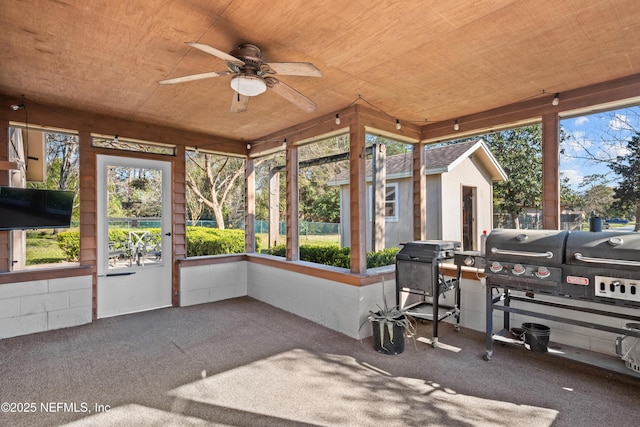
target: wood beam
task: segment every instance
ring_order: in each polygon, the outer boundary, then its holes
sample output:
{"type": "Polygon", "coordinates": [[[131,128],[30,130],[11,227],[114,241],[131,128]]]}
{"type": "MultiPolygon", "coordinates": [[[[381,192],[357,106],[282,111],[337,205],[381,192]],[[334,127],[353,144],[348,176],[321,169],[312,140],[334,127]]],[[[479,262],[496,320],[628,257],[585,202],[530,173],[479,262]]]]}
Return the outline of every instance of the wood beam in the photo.
{"type": "Polygon", "coordinates": [[[365,143],[366,131],[364,126],[359,123],[358,116],[350,127],[350,140],[349,179],[350,183],[349,187],[350,225],[350,244],[351,252],[350,269],[352,273],[362,273],[366,272],[366,187],[365,179],[366,169],[365,162],[366,158],[365,153],[365,143]]]}
{"type": "Polygon", "coordinates": [[[94,150],[91,146],[91,137],[90,132],[83,131],[78,134],[79,173],[80,224],[79,222],[80,242],[79,264],[83,266],[93,266],[92,271],[92,318],[97,320],[97,297],[98,293],[97,284],[97,237],[98,229],[97,218],[98,214],[97,205],[97,195],[96,154],[94,150]]]}
{"type": "Polygon", "coordinates": [[[386,185],[386,144],[374,144],[372,148],[372,157],[371,162],[372,168],[372,183],[373,187],[372,196],[372,233],[371,250],[375,252],[385,249],[386,234],[385,231],[385,207],[386,185]]]}
{"type": "Polygon", "coordinates": [[[559,230],[560,226],[560,178],[559,161],[560,157],[559,126],[559,118],[557,114],[550,113],[543,116],[542,127],[542,217],[543,229],[559,230]]]}
{"type": "MultiPolygon", "coordinates": [[[[11,271],[11,231],[0,231],[0,272],[7,272],[11,271]]],[[[9,119],[1,117],[0,118],[2,133],[2,143],[0,143],[0,161],[8,163],[9,161],[9,119]]],[[[8,185],[10,181],[10,172],[7,168],[0,170],[0,185],[8,185]]]]}
{"type": "MultiPolygon", "coordinates": [[[[247,151],[245,142],[187,131],[182,129],[165,127],[155,124],[138,122],[131,119],[123,119],[62,107],[29,102],[25,102],[28,113],[29,124],[36,126],[109,135],[117,135],[121,137],[168,144],[198,147],[203,149],[235,155],[246,155],[247,151]]],[[[24,114],[6,109],[0,109],[0,119],[9,121],[24,122],[24,114]]],[[[0,105],[19,103],[20,99],[8,97],[0,94],[0,105]]]]}
{"type": "Polygon", "coordinates": [[[425,151],[424,144],[419,143],[414,146],[413,153],[413,172],[412,176],[413,188],[413,240],[426,240],[426,188],[425,151]]]}
{"type": "Polygon", "coordinates": [[[466,116],[460,117],[422,126],[421,141],[428,143],[474,135],[540,122],[543,115],[556,114],[564,117],[568,117],[586,109],[595,108],[599,105],[608,105],[612,108],[617,103],[622,106],[625,100],[640,97],[640,73],[630,76],[560,93],[560,103],[556,106],[552,105],[553,93],[543,93],[531,99],[466,116]],[[460,130],[455,132],[452,127],[456,118],[459,122],[460,130]]]}
{"type": "Polygon", "coordinates": [[[294,261],[299,259],[299,219],[298,214],[299,210],[298,189],[298,148],[292,144],[287,146],[285,166],[286,164],[286,259],[290,261],[294,261]]]}
{"type": "Polygon", "coordinates": [[[176,159],[172,164],[172,177],[173,181],[172,202],[172,260],[172,302],[173,306],[180,306],[180,272],[178,266],[178,260],[187,258],[186,237],[187,212],[186,199],[186,193],[187,189],[186,178],[186,155],[184,147],[178,146],[176,152],[176,159]]]}
{"type": "Polygon", "coordinates": [[[256,187],[255,176],[255,167],[254,160],[248,157],[245,159],[245,253],[252,253],[256,251],[255,224],[255,191],[256,187]]]}

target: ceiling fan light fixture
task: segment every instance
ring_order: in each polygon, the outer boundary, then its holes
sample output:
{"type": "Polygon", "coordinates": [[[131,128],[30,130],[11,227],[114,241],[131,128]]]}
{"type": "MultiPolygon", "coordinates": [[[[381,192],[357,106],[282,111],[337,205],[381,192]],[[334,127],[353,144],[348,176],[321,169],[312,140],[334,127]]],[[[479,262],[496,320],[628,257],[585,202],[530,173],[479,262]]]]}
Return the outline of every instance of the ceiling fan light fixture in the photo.
{"type": "Polygon", "coordinates": [[[257,77],[244,75],[240,75],[232,78],[230,84],[233,90],[244,96],[256,96],[266,91],[266,84],[263,79],[257,77]]]}

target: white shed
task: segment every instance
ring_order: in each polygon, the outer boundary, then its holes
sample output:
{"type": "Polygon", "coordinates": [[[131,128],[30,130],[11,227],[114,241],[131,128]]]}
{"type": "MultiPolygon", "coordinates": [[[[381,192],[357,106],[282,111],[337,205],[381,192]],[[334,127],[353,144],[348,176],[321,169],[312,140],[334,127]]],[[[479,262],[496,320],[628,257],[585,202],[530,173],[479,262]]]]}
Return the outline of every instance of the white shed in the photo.
{"type": "MultiPolygon", "coordinates": [[[[492,183],[506,180],[506,174],[488,148],[482,140],[429,147],[425,148],[426,200],[426,239],[461,241],[464,250],[479,250],[480,236],[485,229],[488,233],[493,227],[492,202],[493,195],[492,183]]],[[[384,236],[384,247],[398,247],[402,243],[413,240],[412,168],[413,162],[413,153],[408,153],[386,157],[384,161],[386,173],[384,209],[385,213],[384,236]]],[[[348,172],[343,172],[330,180],[330,185],[341,185],[341,243],[349,242],[349,189],[348,172]]],[[[366,166],[367,182],[367,250],[372,250],[372,163],[369,159],[366,166]]]]}

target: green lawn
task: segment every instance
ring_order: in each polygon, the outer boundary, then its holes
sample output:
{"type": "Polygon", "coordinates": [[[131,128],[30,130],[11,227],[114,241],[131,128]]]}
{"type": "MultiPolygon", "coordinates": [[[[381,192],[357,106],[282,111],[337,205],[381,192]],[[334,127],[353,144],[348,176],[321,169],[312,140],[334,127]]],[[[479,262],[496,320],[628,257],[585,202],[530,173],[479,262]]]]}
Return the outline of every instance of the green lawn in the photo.
{"type": "Polygon", "coordinates": [[[26,257],[25,265],[34,265],[56,263],[65,262],[65,254],[59,247],[57,243],[56,236],[49,232],[33,231],[27,232],[26,257]]]}
{"type": "MultiPolygon", "coordinates": [[[[328,246],[340,246],[340,237],[337,233],[332,235],[307,235],[309,236],[301,235],[299,238],[299,243],[307,245],[328,246]]],[[[268,235],[267,233],[257,233],[256,236],[260,236],[261,246],[263,248],[267,247],[268,235]]],[[[283,235],[279,235],[277,243],[279,245],[284,245],[286,242],[286,237],[283,235]]]]}

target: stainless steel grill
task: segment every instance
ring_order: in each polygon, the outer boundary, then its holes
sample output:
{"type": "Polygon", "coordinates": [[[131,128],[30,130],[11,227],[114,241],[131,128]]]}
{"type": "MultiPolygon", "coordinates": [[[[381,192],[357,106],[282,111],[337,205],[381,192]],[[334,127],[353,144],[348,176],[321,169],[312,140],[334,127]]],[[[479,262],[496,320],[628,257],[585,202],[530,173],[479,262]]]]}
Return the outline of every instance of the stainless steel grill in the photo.
{"type": "Polygon", "coordinates": [[[537,291],[560,296],[563,292],[562,277],[562,266],[564,258],[564,246],[568,235],[567,231],[529,230],[505,230],[499,229],[492,231],[487,240],[486,253],[487,259],[485,273],[492,284],[527,291],[537,291]]]}
{"type": "Polygon", "coordinates": [[[629,336],[640,337],[640,331],[617,328],[568,317],[545,314],[541,312],[512,306],[512,302],[517,301],[561,309],[563,313],[583,312],[638,322],[640,317],[613,311],[612,306],[640,308],[640,233],[601,231],[597,232],[579,231],[575,232],[543,230],[493,230],[487,239],[485,272],[487,283],[487,349],[484,358],[490,361],[493,341],[514,342],[510,333],[509,314],[504,314],[504,330],[493,336],[493,309],[500,310],[506,313],[517,313],[614,333],[623,333],[629,336]],[[597,309],[573,303],[576,300],[585,300],[604,305],[605,309],[597,309]],[[550,295],[561,299],[543,300],[534,298],[536,294],[550,295]],[[524,291],[525,295],[512,295],[510,291],[524,291]],[[496,296],[495,290],[503,290],[496,296]]]}
{"type": "Polygon", "coordinates": [[[584,299],[591,300],[602,303],[633,307],[640,307],[640,233],[604,232],[592,232],[572,233],[568,236],[565,253],[566,261],[564,268],[565,288],[568,293],[584,299]]]}

